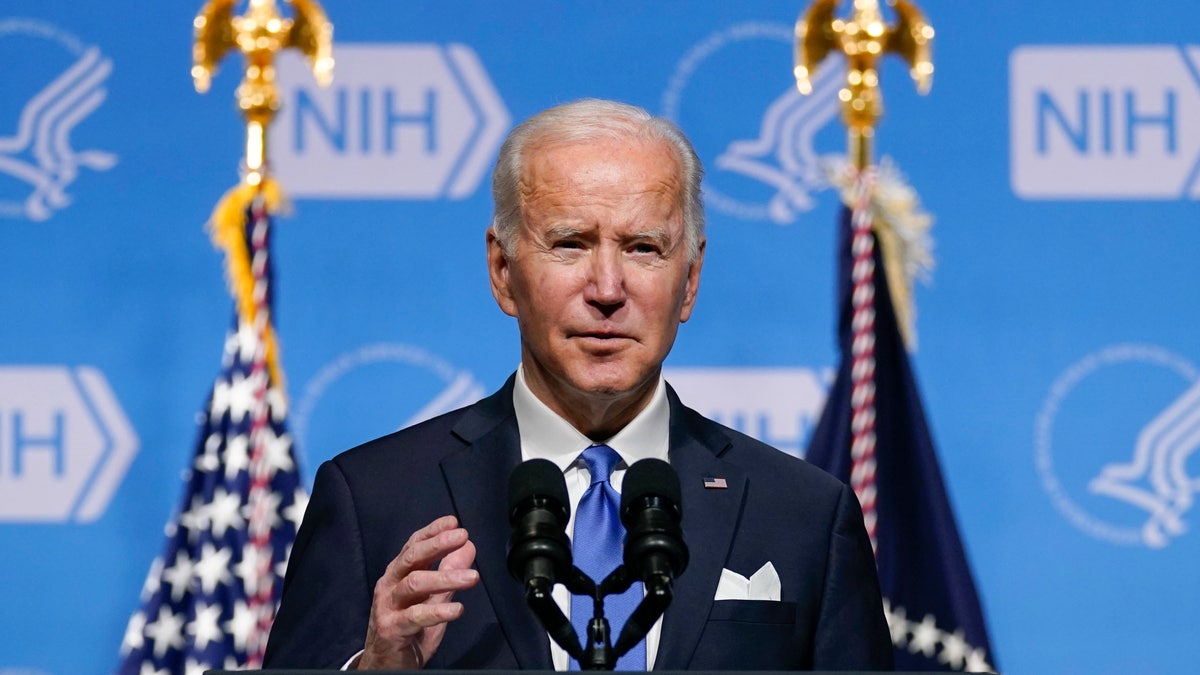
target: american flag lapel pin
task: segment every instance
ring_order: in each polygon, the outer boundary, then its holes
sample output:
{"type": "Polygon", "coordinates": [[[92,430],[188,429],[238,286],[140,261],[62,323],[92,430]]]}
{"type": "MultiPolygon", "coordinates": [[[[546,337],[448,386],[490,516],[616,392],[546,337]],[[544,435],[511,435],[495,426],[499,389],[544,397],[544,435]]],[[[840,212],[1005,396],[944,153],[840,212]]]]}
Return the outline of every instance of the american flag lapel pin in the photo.
{"type": "Polygon", "coordinates": [[[726,478],[707,476],[703,478],[703,486],[707,489],[728,489],[726,478]]]}

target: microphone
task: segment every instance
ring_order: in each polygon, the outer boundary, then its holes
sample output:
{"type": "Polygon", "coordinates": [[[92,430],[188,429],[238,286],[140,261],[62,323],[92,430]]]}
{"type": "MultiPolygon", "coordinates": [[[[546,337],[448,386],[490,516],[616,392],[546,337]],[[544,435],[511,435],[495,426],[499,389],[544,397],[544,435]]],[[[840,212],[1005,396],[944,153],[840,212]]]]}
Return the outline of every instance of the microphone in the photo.
{"type": "Polygon", "coordinates": [[[627,578],[625,585],[632,582],[632,577],[642,579],[646,595],[622,628],[613,650],[618,656],[626,653],[643,639],[671,602],[673,580],[686,569],[689,555],[681,527],[681,493],[677,473],[668,463],[657,459],[644,459],[633,464],[626,472],[622,486],[620,516],[626,530],[623,566],[627,578]]]}
{"type": "Polygon", "coordinates": [[[554,463],[544,459],[533,459],[517,466],[509,477],[508,513],[511,532],[507,566],[511,575],[524,586],[526,602],[555,642],[577,661],[584,658],[583,650],[571,624],[553,599],[551,590],[560,580],[565,581],[569,588],[579,582],[576,576],[581,576],[573,567],[570,541],[565,532],[570,516],[568,495],[562,472],[554,463]]]}
{"type": "Polygon", "coordinates": [[[554,463],[544,459],[534,459],[521,464],[510,474],[508,511],[511,534],[507,563],[510,574],[525,585],[528,593],[534,583],[548,590],[560,579],[566,578],[572,567],[571,548],[565,529],[569,519],[568,496],[562,472],[554,463]]]}
{"type": "Polygon", "coordinates": [[[633,464],[626,473],[622,487],[620,517],[627,530],[624,554],[624,564],[649,587],[664,584],[668,585],[686,568],[689,557],[680,522],[682,517],[679,480],[675,470],[666,462],[656,459],[644,459],[633,464]]]}

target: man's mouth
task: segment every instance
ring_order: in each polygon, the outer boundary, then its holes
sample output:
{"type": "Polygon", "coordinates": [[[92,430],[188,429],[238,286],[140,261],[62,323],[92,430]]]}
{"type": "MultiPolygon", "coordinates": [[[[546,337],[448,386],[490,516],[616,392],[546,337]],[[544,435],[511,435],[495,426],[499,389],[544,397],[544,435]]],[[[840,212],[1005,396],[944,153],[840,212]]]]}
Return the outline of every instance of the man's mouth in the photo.
{"type": "Polygon", "coordinates": [[[587,331],[585,332],[577,333],[576,337],[604,340],[626,339],[630,337],[623,333],[612,331],[587,331]]]}

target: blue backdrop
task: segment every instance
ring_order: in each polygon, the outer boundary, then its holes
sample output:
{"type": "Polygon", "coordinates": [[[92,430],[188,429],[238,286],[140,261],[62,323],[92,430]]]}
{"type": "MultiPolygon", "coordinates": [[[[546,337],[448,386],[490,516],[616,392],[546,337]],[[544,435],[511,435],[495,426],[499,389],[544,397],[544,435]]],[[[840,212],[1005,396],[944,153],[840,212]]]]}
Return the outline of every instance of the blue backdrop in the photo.
{"type": "MultiPolygon", "coordinates": [[[[878,147],[904,171],[935,218],[938,266],[931,284],[917,289],[919,348],[914,362],[1000,662],[1008,673],[1182,673],[1200,665],[1200,540],[1191,506],[1200,485],[1200,288],[1196,199],[1200,196],[1200,46],[1193,46],[1200,5],[1182,0],[973,2],[922,0],[936,33],[934,90],[919,98],[899,61],[883,66],[886,115],[878,147]]],[[[320,91],[296,63],[281,66],[285,108],[271,137],[273,162],[296,207],[275,229],[276,308],[294,432],[308,481],[318,462],[350,446],[498,388],[517,362],[516,326],[496,308],[487,289],[482,235],[491,215],[487,178],[498,142],[513,123],[553,104],[587,96],[619,98],[672,117],[691,135],[708,168],[709,242],[699,305],[670,357],[668,378],[695,407],[792,452],[803,452],[835,363],[833,272],[836,199],[814,162],[844,147],[828,71],[809,100],[793,94],[790,34],[805,2],[415,2],[327,0],[338,58],[333,88],[320,91]]],[[[47,2],[0,6],[0,635],[0,673],[108,673],[180,489],[232,312],[219,257],[202,227],[219,195],[236,182],[244,131],[232,103],[241,63],[225,61],[209,95],[196,95],[189,76],[191,20],[201,3],[47,2]]]]}

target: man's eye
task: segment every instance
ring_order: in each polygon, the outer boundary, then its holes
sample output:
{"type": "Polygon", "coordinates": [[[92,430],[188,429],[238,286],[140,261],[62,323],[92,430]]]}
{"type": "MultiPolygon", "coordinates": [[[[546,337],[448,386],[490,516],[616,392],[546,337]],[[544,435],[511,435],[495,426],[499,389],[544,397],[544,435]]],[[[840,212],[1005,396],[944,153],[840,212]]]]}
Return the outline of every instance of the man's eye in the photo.
{"type": "Polygon", "coordinates": [[[646,243],[642,243],[634,246],[632,251],[637,254],[659,254],[661,251],[657,245],[646,243]]]}
{"type": "Polygon", "coordinates": [[[557,249],[578,249],[582,248],[582,244],[580,242],[572,240],[562,240],[554,243],[553,247],[557,249]]]}

